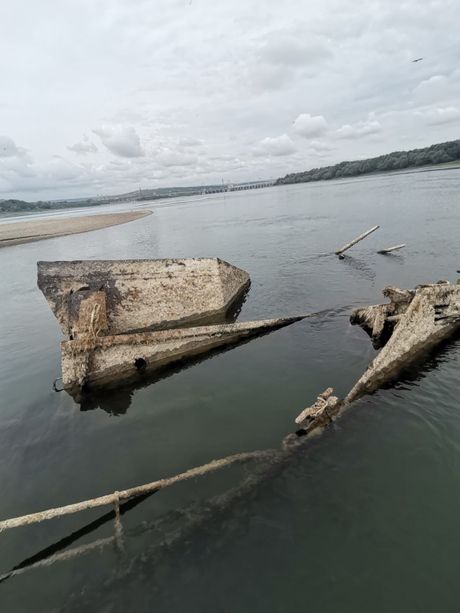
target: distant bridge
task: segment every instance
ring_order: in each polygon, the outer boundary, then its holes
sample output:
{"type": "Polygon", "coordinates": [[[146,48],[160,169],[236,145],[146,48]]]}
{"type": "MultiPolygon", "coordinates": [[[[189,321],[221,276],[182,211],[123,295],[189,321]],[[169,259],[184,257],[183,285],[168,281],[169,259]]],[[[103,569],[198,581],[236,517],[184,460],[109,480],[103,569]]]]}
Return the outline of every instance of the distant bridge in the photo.
{"type": "Polygon", "coordinates": [[[227,192],[248,190],[257,189],[273,186],[275,183],[274,179],[269,181],[261,181],[248,183],[234,184],[225,184],[220,187],[205,188],[202,193],[205,194],[210,194],[227,192]]]}

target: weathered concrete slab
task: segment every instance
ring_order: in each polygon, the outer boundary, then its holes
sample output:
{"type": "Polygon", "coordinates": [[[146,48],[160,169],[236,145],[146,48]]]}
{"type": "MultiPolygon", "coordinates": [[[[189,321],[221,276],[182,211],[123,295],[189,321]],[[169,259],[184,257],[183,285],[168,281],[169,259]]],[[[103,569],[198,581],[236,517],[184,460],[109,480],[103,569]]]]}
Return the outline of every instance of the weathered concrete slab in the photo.
{"type": "Polygon", "coordinates": [[[59,322],[64,334],[70,338],[75,338],[79,331],[80,305],[94,292],[105,292],[107,318],[105,334],[112,335],[149,329],[161,329],[212,321],[225,313],[250,284],[248,273],[217,258],[199,258],[195,259],[120,260],[102,260],[38,262],[38,284],[59,322]]]}
{"type": "Polygon", "coordinates": [[[68,389],[94,385],[102,385],[117,380],[122,380],[144,371],[152,371],[183,360],[189,359],[217,348],[236,344],[252,337],[289,325],[307,316],[278,319],[273,319],[250,322],[185,328],[133,334],[81,338],[61,343],[62,372],[63,386],[68,389]]]}
{"type": "Polygon", "coordinates": [[[460,285],[444,281],[435,284],[419,286],[414,290],[400,290],[396,288],[386,288],[383,293],[390,298],[391,304],[374,306],[354,311],[351,318],[351,323],[358,323],[372,336],[374,343],[381,343],[385,346],[371,363],[366,371],[346,397],[345,402],[349,403],[376,390],[397,377],[425,352],[431,349],[460,329],[460,285]]]}

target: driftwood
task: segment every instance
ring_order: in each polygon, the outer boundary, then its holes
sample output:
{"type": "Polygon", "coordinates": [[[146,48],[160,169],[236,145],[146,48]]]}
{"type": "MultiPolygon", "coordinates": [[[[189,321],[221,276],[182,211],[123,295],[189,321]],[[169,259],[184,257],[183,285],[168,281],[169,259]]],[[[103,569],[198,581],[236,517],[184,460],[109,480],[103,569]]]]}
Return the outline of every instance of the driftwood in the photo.
{"type": "Polygon", "coordinates": [[[399,244],[401,245],[398,245],[387,248],[377,251],[378,254],[387,254],[403,248],[407,245],[403,244],[399,244]]]}
{"type": "Polygon", "coordinates": [[[164,489],[177,483],[195,478],[221,469],[231,465],[245,463],[252,460],[267,460],[273,456],[274,450],[264,450],[260,451],[245,452],[225,457],[191,469],[177,475],[106,495],[72,504],[14,518],[0,521],[0,532],[10,529],[33,524],[94,508],[110,505],[114,505],[117,513],[117,507],[120,501],[164,489]]]}
{"type": "Polygon", "coordinates": [[[340,257],[344,252],[348,250],[357,243],[361,241],[369,235],[377,230],[381,226],[377,225],[376,225],[369,230],[363,233],[354,239],[350,242],[346,244],[334,253],[340,257]]]}

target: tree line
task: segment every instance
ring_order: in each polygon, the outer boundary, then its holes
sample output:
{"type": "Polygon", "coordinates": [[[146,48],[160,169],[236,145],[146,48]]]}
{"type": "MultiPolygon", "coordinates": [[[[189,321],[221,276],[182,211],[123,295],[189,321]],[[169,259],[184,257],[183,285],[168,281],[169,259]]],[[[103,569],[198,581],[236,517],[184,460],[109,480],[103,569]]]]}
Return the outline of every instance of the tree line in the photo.
{"type": "Polygon", "coordinates": [[[373,173],[399,170],[409,168],[440,164],[460,160],[460,139],[433,145],[428,147],[406,151],[398,151],[372,158],[352,161],[346,161],[330,166],[312,169],[307,171],[288,174],[284,177],[277,180],[276,185],[306,182],[356,176],[373,173]]]}

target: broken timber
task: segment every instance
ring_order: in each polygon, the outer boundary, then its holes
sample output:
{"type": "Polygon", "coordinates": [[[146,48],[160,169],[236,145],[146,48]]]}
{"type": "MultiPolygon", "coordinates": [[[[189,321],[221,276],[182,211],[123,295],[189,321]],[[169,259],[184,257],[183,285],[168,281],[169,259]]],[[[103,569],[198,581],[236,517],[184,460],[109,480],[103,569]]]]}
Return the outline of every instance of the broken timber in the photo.
{"type": "Polygon", "coordinates": [[[391,300],[389,304],[377,305],[354,310],[351,316],[351,324],[360,324],[371,337],[375,347],[384,346],[346,397],[345,402],[350,403],[366,394],[372,393],[387,383],[395,379],[425,352],[435,347],[460,329],[460,280],[455,284],[443,281],[433,284],[421,285],[412,290],[402,290],[392,287],[385,288],[382,293],[391,300]]]}
{"type": "Polygon", "coordinates": [[[361,241],[369,235],[377,230],[381,226],[377,225],[367,231],[363,233],[336,251],[335,250],[335,254],[341,257],[343,253],[359,242],[361,241]]]}
{"type": "Polygon", "coordinates": [[[152,371],[215,349],[236,344],[249,338],[290,324],[305,317],[294,317],[239,323],[220,323],[243,296],[250,282],[248,273],[217,258],[190,259],[38,262],[38,284],[69,340],[61,342],[62,381],[65,389],[72,391],[92,385],[102,385],[120,379],[128,379],[146,371],[152,371]],[[210,322],[215,325],[203,325],[210,322]]]}

